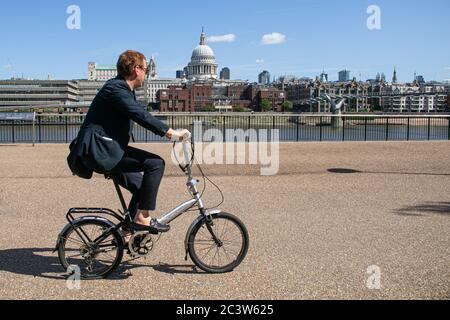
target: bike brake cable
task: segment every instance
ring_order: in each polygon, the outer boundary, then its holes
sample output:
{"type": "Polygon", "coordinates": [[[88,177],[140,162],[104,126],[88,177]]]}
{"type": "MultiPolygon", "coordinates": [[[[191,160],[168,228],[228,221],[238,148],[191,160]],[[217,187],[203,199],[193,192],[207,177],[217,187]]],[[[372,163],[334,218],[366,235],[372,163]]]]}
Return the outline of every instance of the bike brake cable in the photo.
{"type": "MultiPolygon", "coordinates": [[[[201,174],[203,179],[203,189],[200,196],[202,198],[206,190],[206,185],[207,185],[206,181],[209,181],[219,192],[221,196],[221,202],[217,205],[213,207],[205,209],[208,210],[216,208],[223,204],[225,200],[222,190],[205,174],[198,161],[195,156],[195,145],[191,140],[191,145],[192,155],[190,161],[190,163],[184,166],[181,165],[176,154],[175,149],[175,145],[176,143],[174,141],[173,148],[173,152],[176,159],[181,170],[185,173],[189,165],[193,165],[195,160],[195,163],[201,174]]],[[[196,209],[189,209],[186,211],[196,211],[196,209]]]]}
{"type": "Polygon", "coordinates": [[[217,205],[210,208],[206,208],[206,210],[208,210],[216,208],[223,204],[225,200],[223,193],[219,186],[216,185],[203,171],[200,165],[196,159],[195,159],[197,167],[198,167],[203,177],[204,181],[204,188],[202,192],[202,196],[203,194],[203,193],[206,189],[206,183],[205,179],[211,183],[219,192],[221,196],[221,202],[217,205]]]}
{"type": "Polygon", "coordinates": [[[173,145],[172,149],[173,153],[178,164],[178,165],[183,172],[184,173],[186,173],[188,167],[192,164],[194,157],[194,149],[192,141],[191,144],[192,155],[190,161],[190,163],[189,163],[184,166],[182,166],[176,154],[175,149],[176,142],[174,142],[173,145]]]}
{"type": "MultiPolygon", "coordinates": [[[[219,192],[221,196],[221,202],[217,205],[213,207],[209,208],[206,208],[206,210],[208,210],[216,208],[223,204],[225,200],[222,190],[205,174],[198,161],[194,155],[193,159],[196,163],[196,165],[198,168],[203,178],[204,184],[203,191],[202,189],[201,198],[206,190],[206,180],[210,182],[219,192]]],[[[194,144],[192,145],[194,152],[195,150],[195,145],[194,144]]],[[[195,152],[192,153],[195,155],[195,152]]]]}

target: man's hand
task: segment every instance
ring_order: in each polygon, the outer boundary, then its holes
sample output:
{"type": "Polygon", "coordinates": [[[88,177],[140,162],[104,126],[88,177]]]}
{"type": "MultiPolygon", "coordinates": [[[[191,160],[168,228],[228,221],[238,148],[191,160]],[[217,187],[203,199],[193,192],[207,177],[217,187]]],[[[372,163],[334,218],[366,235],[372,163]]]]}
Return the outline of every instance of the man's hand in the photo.
{"type": "Polygon", "coordinates": [[[185,129],[183,130],[178,130],[176,131],[170,128],[166,135],[167,138],[174,142],[177,142],[186,141],[190,139],[192,135],[189,131],[185,129]]]}
{"type": "Polygon", "coordinates": [[[182,130],[175,131],[175,133],[172,137],[172,141],[180,141],[184,142],[189,140],[190,138],[191,140],[192,135],[189,130],[184,129],[182,130]]]}

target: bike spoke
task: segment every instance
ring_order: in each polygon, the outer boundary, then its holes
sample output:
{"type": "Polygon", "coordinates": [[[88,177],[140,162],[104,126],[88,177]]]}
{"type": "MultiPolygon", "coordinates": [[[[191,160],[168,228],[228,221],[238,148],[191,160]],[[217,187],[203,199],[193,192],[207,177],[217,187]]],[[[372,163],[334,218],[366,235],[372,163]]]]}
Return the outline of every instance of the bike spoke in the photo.
{"type": "Polygon", "coordinates": [[[215,246],[211,246],[208,251],[203,257],[203,258],[207,256],[211,251],[214,247],[215,246]]]}
{"type": "Polygon", "coordinates": [[[222,229],[222,232],[220,236],[220,239],[223,239],[226,232],[226,228],[228,223],[228,221],[226,221],[225,220],[224,225],[222,229]]]}
{"type": "Polygon", "coordinates": [[[216,252],[215,253],[212,261],[214,261],[214,258],[217,256],[218,265],[217,263],[216,266],[220,266],[220,251],[219,249],[221,248],[216,248],[216,252]]]}
{"type": "Polygon", "coordinates": [[[208,240],[206,239],[204,240],[195,240],[195,243],[202,243],[200,244],[207,243],[215,243],[213,239],[208,240]]]}
{"type": "Polygon", "coordinates": [[[214,225],[212,225],[210,231],[205,223],[199,228],[193,242],[194,249],[197,253],[199,258],[204,261],[205,265],[212,269],[226,269],[238,261],[245,244],[245,237],[239,225],[234,220],[223,217],[218,217],[213,220],[214,225]],[[216,243],[213,236],[215,236],[220,243],[216,243]]]}
{"type": "Polygon", "coordinates": [[[68,241],[79,244],[84,245],[84,242],[78,239],[74,239],[74,238],[69,237],[67,238],[62,238],[63,240],[68,241]]]}
{"type": "Polygon", "coordinates": [[[108,227],[93,223],[88,222],[71,229],[64,239],[65,243],[64,257],[67,264],[72,265],[74,261],[79,265],[83,266],[83,273],[87,275],[102,275],[110,269],[118,259],[119,249],[115,235],[109,231],[108,227]],[[91,239],[86,245],[82,240],[86,238],[91,239]],[[98,243],[91,240],[96,239],[98,243]],[[83,236],[80,238],[79,232],[83,236]]]}
{"type": "MultiPolygon", "coordinates": [[[[227,250],[228,253],[231,253],[237,257],[239,254],[233,250],[232,251],[229,247],[227,250]]],[[[222,247],[224,251],[225,249],[226,251],[225,247],[222,247]]]]}
{"type": "Polygon", "coordinates": [[[99,254],[99,255],[103,254],[109,257],[110,257],[113,261],[117,258],[113,256],[109,253],[111,252],[102,252],[100,253],[99,254]]]}
{"type": "Polygon", "coordinates": [[[226,251],[225,247],[222,247],[226,256],[228,260],[230,260],[229,257],[227,250],[226,251]]]}
{"type": "Polygon", "coordinates": [[[204,248],[199,248],[200,251],[204,251],[209,249],[210,250],[215,247],[217,246],[214,244],[213,244],[209,246],[204,248]]]}

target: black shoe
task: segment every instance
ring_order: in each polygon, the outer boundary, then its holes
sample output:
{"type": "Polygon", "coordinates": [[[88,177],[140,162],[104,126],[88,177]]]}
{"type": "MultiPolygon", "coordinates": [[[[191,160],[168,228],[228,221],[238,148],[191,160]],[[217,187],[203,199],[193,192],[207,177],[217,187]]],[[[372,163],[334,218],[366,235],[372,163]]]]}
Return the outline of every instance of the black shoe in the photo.
{"type": "Polygon", "coordinates": [[[170,226],[168,225],[159,223],[156,219],[152,219],[150,223],[150,226],[147,226],[139,224],[133,222],[131,226],[129,227],[135,231],[147,231],[152,234],[157,234],[161,232],[162,233],[166,232],[170,230],[170,226]]]}
{"type": "Polygon", "coordinates": [[[157,221],[156,219],[152,219],[150,224],[150,228],[151,227],[157,230],[162,233],[167,232],[170,230],[170,226],[166,224],[162,224],[157,221]]]}

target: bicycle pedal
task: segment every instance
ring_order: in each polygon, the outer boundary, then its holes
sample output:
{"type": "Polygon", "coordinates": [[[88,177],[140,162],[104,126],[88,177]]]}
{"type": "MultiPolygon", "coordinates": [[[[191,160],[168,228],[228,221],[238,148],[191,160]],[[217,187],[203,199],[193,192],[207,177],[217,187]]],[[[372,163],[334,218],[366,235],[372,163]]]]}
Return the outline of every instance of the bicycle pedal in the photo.
{"type": "Polygon", "coordinates": [[[159,234],[158,230],[152,227],[135,224],[128,226],[129,230],[134,233],[137,232],[147,232],[153,235],[157,235],[159,234]]]}

